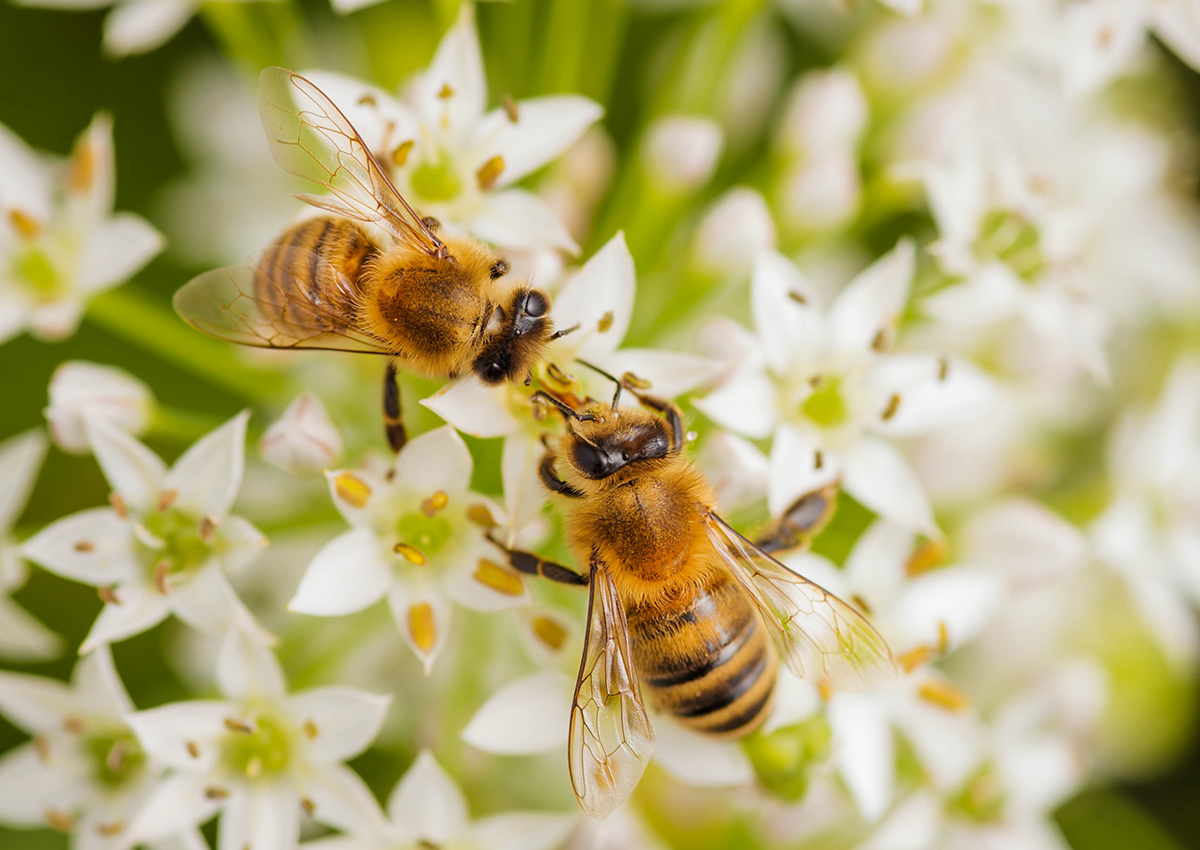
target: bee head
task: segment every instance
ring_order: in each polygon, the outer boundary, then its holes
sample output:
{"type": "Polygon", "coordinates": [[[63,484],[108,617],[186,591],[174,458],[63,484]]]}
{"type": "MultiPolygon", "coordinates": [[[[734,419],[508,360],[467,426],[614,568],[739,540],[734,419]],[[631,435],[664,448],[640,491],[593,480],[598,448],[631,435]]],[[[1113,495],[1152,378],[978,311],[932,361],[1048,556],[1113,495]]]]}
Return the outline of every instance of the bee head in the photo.
{"type": "Polygon", "coordinates": [[[524,377],[550,338],[549,299],[541,290],[522,287],[515,291],[507,308],[497,304],[488,327],[483,350],[473,361],[472,370],[485,384],[494,385],[524,377]]]}
{"type": "Polygon", "coordinates": [[[671,441],[666,422],[645,410],[611,408],[603,403],[588,406],[578,420],[568,420],[568,431],[562,446],[562,455],[576,472],[584,478],[595,480],[604,479],[632,464],[644,461],[666,458],[670,453],[671,441]]]}

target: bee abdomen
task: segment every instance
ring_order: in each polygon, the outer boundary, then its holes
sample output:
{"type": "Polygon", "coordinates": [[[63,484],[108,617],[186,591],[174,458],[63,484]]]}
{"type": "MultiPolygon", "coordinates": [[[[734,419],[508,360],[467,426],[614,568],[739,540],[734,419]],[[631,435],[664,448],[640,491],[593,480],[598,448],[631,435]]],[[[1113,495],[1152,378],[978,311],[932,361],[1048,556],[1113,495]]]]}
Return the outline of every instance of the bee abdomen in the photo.
{"type": "Polygon", "coordinates": [[[766,718],[771,706],[778,663],[747,597],[727,575],[715,573],[700,593],[676,606],[635,607],[627,613],[636,664],[648,696],[659,709],[676,717],[678,721],[700,732],[725,737],[737,737],[753,731],[766,718]]]}
{"type": "Polygon", "coordinates": [[[301,221],[284,233],[277,242],[265,250],[258,265],[257,293],[260,303],[274,306],[282,319],[294,318],[299,324],[335,331],[354,326],[357,309],[358,280],[364,266],[379,251],[361,227],[349,220],[331,217],[318,217],[301,221]],[[311,308],[312,304],[329,308],[314,315],[311,308]],[[302,309],[305,313],[291,318],[289,311],[302,309]]]}

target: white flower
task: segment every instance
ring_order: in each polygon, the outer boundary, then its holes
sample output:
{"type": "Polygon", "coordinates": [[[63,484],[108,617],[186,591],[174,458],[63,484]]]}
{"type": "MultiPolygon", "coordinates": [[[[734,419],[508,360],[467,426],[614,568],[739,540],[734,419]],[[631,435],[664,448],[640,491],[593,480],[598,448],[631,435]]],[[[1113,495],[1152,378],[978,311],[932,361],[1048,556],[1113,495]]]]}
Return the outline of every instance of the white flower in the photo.
{"type": "MultiPolygon", "coordinates": [[[[0,757],[0,822],[26,827],[48,825],[72,835],[72,845],[79,850],[126,850],[136,843],[128,826],[163,777],[168,766],[143,750],[129,726],[128,718],[134,708],[119,679],[107,646],[78,661],[70,684],[34,676],[0,672],[0,713],[34,738],[0,757]]],[[[169,846],[198,850],[206,846],[191,824],[181,823],[163,833],[164,840],[151,845],[162,850],[169,846]]]]}
{"type": "Polygon", "coordinates": [[[77,142],[70,158],[65,164],[45,161],[9,130],[0,124],[0,343],[27,328],[37,337],[55,341],[73,334],[89,298],[126,280],[163,248],[163,237],[142,218],[130,213],[112,213],[115,180],[111,117],[99,112],[77,142]]]}
{"type": "Polygon", "coordinates": [[[727,191],[709,207],[692,237],[691,262],[702,272],[739,277],[749,276],[760,254],[774,249],[776,241],[775,226],[765,199],[757,190],[739,185],[727,191]]]}
{"type": "MultiPolygon", "coordinates": [[[[578,270],[553,297],[551,318],[556,328],[571,331],[549,343],[538,368],[537,383],[558,392],[571,392],[578,396],[611,397],[614,388],[608,380],[575,362],[581,358],[619,377],[628,371],[650,382],[650,393],[671,398],[717,376],[717,364],[710,360],[680,353],[648,349],[618,349],[632,318],[636,284],[633,260],[622,233],[617,234],[578,270]]],[[[537,464],[545,450],[539,439],[554,424],[534,420],[528,392],[512,384],[490,388],[471,378],[449,384],[421,403],[463,432],[480,437],[506,437],[501,465],[510,532],[512,536],[537,515],[547,493],[537,474],[537,464]]]]}
{"type": "Polygon", "coordinates": [[[716,169],[724,147],[724,136],[720,125],[710,119],[699,116],[676,114],[656,118],[646,130],[640,148],[641,163],[649,181],[661,191],[669,195],[690,193],[699,189],[708,183],[716,169]]]}
{"type": "Polygon", "coordinates": [[[105,605],[80,649],[85,654],[100,644],[114,642],[149,629],[172,613],[200,632],[223,632],[234,618],[253,619],[238,600],[224,573],[247,566],[267,540],[245,519],[228,515],[241,481],[247,413],[242,413],[191,446],[169,470],[160,458],[136,440],[101,420],[86,423],[92,449],[112,489],[111,507],[86,510],[51,524],[24,544],[20,554],[55,573],[99,588],[105,605]]]}
{"type": "Polygon", "coordinates": [[[317,397],[308,392],[297,397],[284,412],[266,431],[259,443],[259,450],[265,460],[273,466],[296,475],[306,475],[326,469],[339,459],[342,449],[341,437],[325,408],[317,397]]]}
{"type": "Polygon", "coordinates": [[[913,244],[904,241],[852,281],[823,314],[814,302],[815,297],[794,265],[779,254],[766,254],[757,263],[752,288],[752,307],[758,337],[748,352],[744,340],[730,338],[729,349],[741,353],[732,375],[721,387],[696,403],[698,408],[721,426],[754,438],[773,436],[767,501],[772,515],[779,516],[797,497],[840,478],[844,490],[871,510],[906,526],[937,536],[932,510],[905,458],[886,438],[917,434],[972,417],[991,391],[988,381],[969,364],[928,354],[889,354],[909,291],[914,259],[913,244]]]}
{"type": "Polygon", "coordinates": [[[28,431],[0,443],[0,656],[20,660],[37,660],[55,656],[62,651],[62,640],[9,598],[10,594],[21,588],[27,579],[27,570],[18,553],[18,544],[12,537],[12,530],[27,502],[46,452],[47,442],[41,431],[28,431]]]}
{"type": "Polygon", "coordinates": [[[340,850],[392,850],[409,847],[451,847],[463,850],[550,850],[561,845],[579,820],[579,815],[535,812],[509,812],[490,816],[471,822],[466,799],[453,779],[438,763],[431,753],[426,750],[421,752],[390,795],[387,804],[387,818],[350,827],[350,837],[332,837],[307,844],[315,848],[336,848],[340,850]]]}
{"type": "Polygon", "coordinates": [[[324,616],[336,616],[358,611],[385,598],[405,639],[429,672],[447,637],[453,601],[475,610],[497,610],[529,601],[522,576],[503,562],[505,556],[486,539],[483,525],[503,519],[503,513],[486,498],[469,490],[473,463],[469,450],[452,427],[446,426],[416,437],[403,448],[387,473],[370,469],[327,471],[333,502],[353,529],[328,542],[314,558],[288,607],[293,611],[324,616]]]}
{"type": "Polygon", "coordinates": [[[54,443],[66,452],[85,454],[90,451],[85,425],[88,419],[103,420],[117,429],[136,437],[146,433],[154,410],[154,398],[148,386],[124,370],[83,361],[68,361],[58,366],[52,375],[49,390],[49,405],[44,411],[54,443]]]}
{"type": "Polygon", "coordinates": [[[378,733],[391,699],[340,685],[288,694],[278,662],[262,644],[238,628],[232,628],[222,644],[217,670],[218,684],[225,699],[174,703],[133,714],[127,719],[146,753],[175,770],[172,776],[160,783],[129,830],[139,840],[150,840],[186,826],[199,825],[221,811],[218,846],[222,850],[292,850],[298,843],[302,814],[341,829],[355,828],[374,817],[377,805],[361,778],[341,762],[362,752],[378,733]]]}
{"type": "Polygon", "coordinates": [[[485,241],[509,248],[553,248],[577,251],[577,246],[546,203],[532,193],[512,185],[557,157],[602,116],[601,106],[577,95],[558,95],[513,102],[485,113],[488,94],[472,3],[463,3],[457,22],[442,40],[430,66],[409,82],[402,102],[374,86],[328,72],[305,72],[338,105],[390,173],[398,190],[423,215],[432,215],[448,228],[465,231],[485,241]]]}

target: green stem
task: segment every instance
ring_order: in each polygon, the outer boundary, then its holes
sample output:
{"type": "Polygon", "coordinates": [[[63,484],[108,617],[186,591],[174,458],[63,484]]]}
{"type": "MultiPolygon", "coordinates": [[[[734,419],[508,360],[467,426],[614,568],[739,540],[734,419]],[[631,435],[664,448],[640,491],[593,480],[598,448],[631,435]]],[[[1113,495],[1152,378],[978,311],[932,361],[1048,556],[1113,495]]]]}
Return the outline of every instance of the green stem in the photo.
{"type": "Polygon", "coordinates": [[[222,424],[222,418],[205,413],[180,409],[159,403],[156,407],[149,431],[151,435],[185,443],[193,442],[222,424]]]}
{"type": "Polygon", "coordinates": [[[629,0],[596,0],[588,26],[587,39],[587,61],[580,71],[579,88],[581,92],[603,104],[611,103],[611,92],[629,19],[629,0]]]}
{"type": "Polygon", "coordinates": [[[97,295],[90,303],[86,317],[115,335],[141,346],[148,351],[189,371],[213,384],[249,401],[257,402],[285,389],[285,379],[280,374],[254,370],[239,360],[228,345],[204,336],[186,327],[180,319],[131,286],[126,286],[97,295]]]}
{"type": "Polygon", "coordinates": [[[256,77],[263,67],[286,64],[289,44],[294,41],[298,28],[298,20],[289,2],[256,3],[236,2],[218,2],[214,1],[201,5],[201,16],[227,55],[246,71],[256,77]]]}
{"type": "Polygon", "coordinates": [[[551,4],[549,19],[544,35],[539,93],[571,92],[578,90],[583,59],[591,53],[589,26],[591,0],[560,0],[551,4]]]}

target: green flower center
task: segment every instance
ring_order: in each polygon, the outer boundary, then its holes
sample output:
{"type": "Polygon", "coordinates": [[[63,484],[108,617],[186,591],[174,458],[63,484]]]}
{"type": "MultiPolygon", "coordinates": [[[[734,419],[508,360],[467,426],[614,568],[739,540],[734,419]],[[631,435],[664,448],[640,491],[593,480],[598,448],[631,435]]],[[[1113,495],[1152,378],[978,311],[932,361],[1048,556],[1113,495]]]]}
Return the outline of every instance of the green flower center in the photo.
{"type": "Polygon", "coordinates": [[[130,733],[91,736],[84,740],[84,748],[93,761],[93,777],[98,784],[108,788],[118,788],[136,778],[141,772],[145,764],[145,756],[136,738],[130,733]]]}
{"type": "Polygon", "coordinates": [[[443,548],[453,531],[451,523],[440,514],[431,517],[422,512],[403,515],[397,525],[397,533],[401,542],[417,549],[427,557],[435,554],[443,548]]]}
{"type": "Polygon", "coordinates": [[[826,758],[830,750],[832,734],[827,719],[818,715],[791,726],[767,734],[757,731],[743,740],[743,747],[749,758],[758,777],[765,787],[784,800],[795,801],[801,800],[806,792],[810,766],[826,758]]]}
{"type": "Polygon", "coordinates": [[[446,201],[458,196],[462,188],[462,184],[458,176],[443,157],[436,165],[428,162],[422,164],[413,171],[410,180],[413,190],[427,201],[436,202],[446,201]]]}
{"type": "Polygon", "coordinates": [[[1019,277],[1028,282],[1036,278],[1044,268],[1046,263],[1040,247],[1040,234],[1035,226],[1016,212],[1004,210],[994,210],[985,216],[981,224],[979,236],[973,247],[976,256],[982,263],[996,259],[1009,266],[1019,277]]]}
{"type": "Polygon", "coordinates": [[[848,417],[847,407],[841,391],[841,379],[837,377],[824,377],[801,406],[801,412],[814,423],[823,427],[835,427],[844,423],[848,417]]]}
{"type": "Polygon", "coordinates": [[[996,823],[1002,818],[1006,801],[1004,793],[991,766],[984,766],[967,781],[958,797],[951,800],[947,804],[950,812],[966,817],[970,821],[980,824],[996,823]]]}
{"type": "Polygon", "coordinates": [[[288,765],[290,749],[289,738],[277,723],[268,717],[260,716],[243,728],[236,728],[238,721],[227,721],[232,731],[225,737],[224,750],[226,760],[234,770],[252,779],[282,771],[288,765]]]}
{"type": "Polygon", "coordinates": [[[186,512],[174,508],[163,511],[156,511],[142,518],[142,525],[153,535],[165,544],[160,550],[140,544],[144,560],[149,568],[157,573],[165,569],[170,574],[187,572],[201,566],[210,556],[213,548],[201,537],[201,522],[186,512]]]}
{"type": "Polygon", "coordinates": [[[46,254],[41,248],[34,246],[18,255],[15,265],[16,276],[19,280],[23,280],[34,294],[48,300],[52,298],[62,290],[62,281],[57,271],[46,254]]]}

